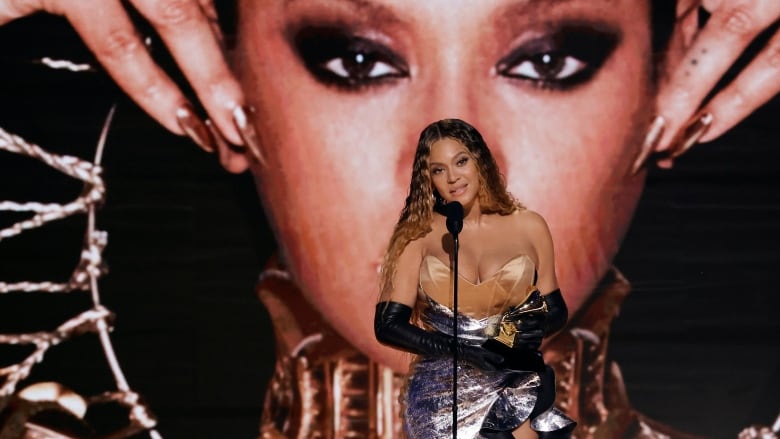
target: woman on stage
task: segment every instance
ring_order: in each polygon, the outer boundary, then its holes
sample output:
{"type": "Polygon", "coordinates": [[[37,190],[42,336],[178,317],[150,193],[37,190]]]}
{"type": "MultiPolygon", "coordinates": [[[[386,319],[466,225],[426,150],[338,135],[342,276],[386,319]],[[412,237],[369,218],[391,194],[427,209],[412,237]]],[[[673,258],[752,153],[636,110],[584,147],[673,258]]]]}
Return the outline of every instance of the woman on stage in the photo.
{"type": "Polygon", "coordinates": [[[559,288],[555,272],[552,239],[545,221],[540,215],[524,208],[508,193],[495,161],[478,131],[466,122],[456,119],[446,119],[431,124],[422,132],[415,155],[411,183],[405,205],[391,239],[381,272],[381,297],[376,309],[375,332],[381,342],[419,355],[411,366],[404,392],[404,426],[408,438],[444,438],[452,436],[452,355],[458,350],[458,436],[464,438],[497,438],[528,437],[528,426],[546,438],[567,437],[577,424],[552,406],[555,399],[555,382],[553,369],[528,362],[509,369],[513,357],[525,357],[527,352],[537,352],[543,336],[559,330],[567,321],[567,309],[559,288]],[[455,281],[451,263],[456,250],[441,213],[445,204],[462,203],[464,211],[460,272],[455,281]],[[510,336],[511,349],[502,355],[481,346],[499,333],[510,336]],[[462,306],[458,315],[457,344],[453,338],[452,284],[458,284],[462,306]],[[530,317],[514,317],[512,311],[535,298],[543,306],[530,317]],[[425,330],[409,322],[413,315],[418,316],[425,330]],[[504,324],[511,325],[505,333],[504,324]]]}

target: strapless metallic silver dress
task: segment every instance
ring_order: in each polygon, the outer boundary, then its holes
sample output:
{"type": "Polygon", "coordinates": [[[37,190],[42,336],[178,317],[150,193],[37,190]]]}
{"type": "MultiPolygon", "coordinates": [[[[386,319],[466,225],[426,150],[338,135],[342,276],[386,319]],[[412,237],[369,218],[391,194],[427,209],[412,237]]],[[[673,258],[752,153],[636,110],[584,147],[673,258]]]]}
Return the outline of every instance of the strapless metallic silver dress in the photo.
{"type": "MultiPolygon", "coordinates": [[[[479,431],[484,428],[501,431],[512,431],[526,421],[534,408],[540,384],[540,377],[536,372],[496,371],[485,371],[461,360],[458,364],[458,437],[463,439],[482,438],[479,431]]],[[[452,437],[452,374],[453,362],[451,357],[430,357],[420,356],[413,361],[402,398],[404,413],[404,428],[408,439],[432,439],[452,437]]],[[[499,322],[500,315],[476,319],[458,313],[458,338],[480,346],[499,322]]],[[[433,330],[452,335],[452,310],[426,297],[427,306],[423,309],[420,317],[423,325],[427,330],[433,330]]],[[[540,432],[552,432],[575,423],[557,408],[552,407],[531,420],[531,429],[540,432]]]]}

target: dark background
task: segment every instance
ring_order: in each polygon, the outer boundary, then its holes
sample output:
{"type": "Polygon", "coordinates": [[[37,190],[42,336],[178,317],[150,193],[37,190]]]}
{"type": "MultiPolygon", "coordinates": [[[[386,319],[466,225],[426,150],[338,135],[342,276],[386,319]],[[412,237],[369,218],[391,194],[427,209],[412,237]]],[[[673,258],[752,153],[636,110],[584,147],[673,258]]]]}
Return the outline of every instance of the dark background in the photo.
{"type": "MultiPolygon", "coordinates": [[[[117,315],[112,339],[131,387],[143,395],[160,420],[159,430],[165,437],[256,438],[265,385],[273,369],[273,336],[268,316],[252,290],[261,266],[276,246],[261,212],[250,175],[226,175],[214,156],[202,152],[188,140],[167,133],[118,92],[102,74],[53,71],[29,61],[44,56],[90,59],[62,20],[39,16],[0,27],[0,127],[56,152],[92,158],[104,116],[113,101],[120,103],[103,161],[109,199],[98,215],[98,226],[110,234],[105,255],[111,271],[101,282],[102,302],[117,315]]],[[[715,143],[700,146],[678,160],[673,171],[653,170],[634,222],[615,263],[634,286],[613,326],[609,356],[620,363],[632,404],[651,417],[687,432],[732,439],[740,429],[752,423],[771,424],[780,409],[778,361],[778,287],[780,267],[776,241],[780,238],[780,99],[776,99],[715,143]]],[[[86,219],[79,216],[0,242],[0,280],[66,280],[78,259],[86,219]]],[[[57,380],[87,396],[114,388],[95,336],[86,335],[52,349],[30,380],[57,380]]],[[[0,151],[0,200],[65,201],[76,197],[82,186],[32,160],[0,151]]],[[[53,295],[16,293],[0,296],[0,332],[30,331],[53,327],[90,306],[88,293],[53,295]]],[[[23,351],[0,345],[0,364],[6,364],[23,351]]],[[[20,219],[19,215],[0,213],[0,228],[20,219]]]]}

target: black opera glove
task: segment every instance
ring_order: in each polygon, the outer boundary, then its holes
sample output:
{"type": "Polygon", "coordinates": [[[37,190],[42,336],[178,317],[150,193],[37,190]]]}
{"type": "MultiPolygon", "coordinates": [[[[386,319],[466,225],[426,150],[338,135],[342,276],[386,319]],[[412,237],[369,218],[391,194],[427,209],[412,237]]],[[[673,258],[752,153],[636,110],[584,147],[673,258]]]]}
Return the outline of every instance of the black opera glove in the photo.
{"type": "Polygon", "coordinates": [[[457,348],[457,357],[485,370],[497,370],[505,359],[499,354],[485,349],[480,346],[470,345],[449,335],[434,331],[426,331],[410,323],[413,308],[400,303],[389,301],[378,303],[375,310],[374,329],[377,340],[384,344],[389,345],[416,354],[434,356],[453,356],[457,348]]]}
{"type": "Polygon", "coordinates": [[[544,325],[545,319],[544,315],[529,315],[516,322],[515,327],[517,331],[515,335],[513,348],[525,348],[534,350],[538,350],[542,343],[543,338],[545,335],[544,325]]]}
{"type": "Polygon", "coordinates": [[[544,336],[547,336],[560,330],[564,326],[568,319],[568,310],[560,290],[559,288],[546,295],[542,296],[546,304],[547,308],[544,319],[544,336]]]}

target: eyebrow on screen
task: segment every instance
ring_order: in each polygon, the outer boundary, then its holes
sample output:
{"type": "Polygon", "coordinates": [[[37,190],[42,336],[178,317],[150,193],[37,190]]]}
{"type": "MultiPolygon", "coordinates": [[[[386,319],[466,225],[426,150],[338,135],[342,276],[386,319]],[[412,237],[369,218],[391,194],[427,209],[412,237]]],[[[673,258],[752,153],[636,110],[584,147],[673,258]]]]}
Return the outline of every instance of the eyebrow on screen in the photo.
{"type": "Polygon", "coordinates": [[[515,19],[520,17],[527,18],[529,14],[534,14],[538,15],[541,11],[548,11],[552,8],[562,5],[577,3],[603,4],[603,1],[595,0],[518,0],[497,8],[495,16],[505,19],[515,19]]]}
{"type": "MultiPolygon", "coordinates": [[[[315,1],[314,3],[318,3],[337,4],[341,7],[346,7],[349,11],[358,16],[367,18],[373,22],[399,23],[406,21],[401,19],[399,14],[390,7],[375,1],[369,0],[328,0],[324,2],[315,1]]],[[[284,7],[287,8],[294,4],[308,1],[306,0],[284,0],[284,7]]]]}
{"type": "MultiPolygon", "coordinates": [[[[401,16],[391,7],[374,0],[327,0],[327,4],[337,4],[352,10],[353,14],[368,18],[372,21],[379,22],[386,22],[395,23],[404,22],[401,16]]],[[[547,9],[555,5],[584,1],[596,3],[604,3],[597,0],[516,0],[508,4],[496,8],[496,16],[508,18],[515,18],[547,9]]],[[[287,8],[294,4],[308,1],[306,0],[284,0],[283,6],[287,8]]]]}

